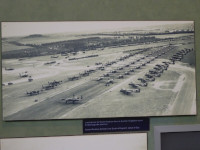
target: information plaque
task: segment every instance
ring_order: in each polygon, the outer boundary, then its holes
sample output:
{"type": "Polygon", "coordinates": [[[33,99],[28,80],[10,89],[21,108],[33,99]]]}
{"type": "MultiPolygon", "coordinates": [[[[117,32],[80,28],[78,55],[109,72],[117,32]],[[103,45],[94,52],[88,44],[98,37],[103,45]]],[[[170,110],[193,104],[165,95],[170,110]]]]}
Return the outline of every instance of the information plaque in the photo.
{"type": "Polygon", "coordinates": [[[149,118],[144,117],[142,118],[135,117],[133,118],[114,118],[96,119],[84,119],[83,122],[83,133],[92,133],[109,132],[117,132],[134,131],[148,131],[149,129],[149,118]]]}

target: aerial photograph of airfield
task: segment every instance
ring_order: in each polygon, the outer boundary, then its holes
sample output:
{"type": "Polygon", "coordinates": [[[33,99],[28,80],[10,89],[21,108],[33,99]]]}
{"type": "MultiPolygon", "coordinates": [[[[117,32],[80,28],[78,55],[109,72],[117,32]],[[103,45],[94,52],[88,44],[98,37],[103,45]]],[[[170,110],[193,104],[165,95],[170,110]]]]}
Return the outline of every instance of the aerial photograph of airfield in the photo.
{"type": "Polygon", "coordinates": [[[2,102],[3,118],[5,121],[22,120],[74,119],[93,118],[124,117],[151,116],[196,115],[196,109],[195,57],[194,42],[194,21],[100,21],[94,22],[90,21],[88,22],[2,22],[1,26],[2,34],[2,102]]]}

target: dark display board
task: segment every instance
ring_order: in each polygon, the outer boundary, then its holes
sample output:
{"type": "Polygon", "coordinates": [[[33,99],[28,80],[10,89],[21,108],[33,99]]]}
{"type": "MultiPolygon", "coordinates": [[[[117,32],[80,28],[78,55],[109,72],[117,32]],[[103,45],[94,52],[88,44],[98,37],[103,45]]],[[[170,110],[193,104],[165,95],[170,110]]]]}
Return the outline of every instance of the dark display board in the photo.
{"type": "Polygon", "coordinates": [[[200,146],[199,144],[200,140],[200,132],[196,132],[198,131],[194,132],[190,132],[176,133],[177,132],[171,133],[162,133],[161,136],[161,149],[164,150],[185,150],[190,149],[195,150],[199,150],[200,146]]]}
{"type": "MultiPolygon", "coordinates": [[[[151,1],[143,0],[96,0],[62,0],[58,1],[50,0],[20,0],[16,1],[0,0],[0,22],[17,21],[106,21],[110,20],[121,21],[180,21],[186,20],[189,21],[195,21],[195,45],[194,47],[196,55],[196,75],[197,97],[197,116],[157,117],[150,117],[150,130],[148,133],[148,150],[153,150],[154,148],[153,127],[158,125],[191,124],[200,124],[200,102],[199,104],[200,96],[199,92],[200,78],[200,20],[199,16],[200,12],[200,1],[198,0],[191,1],[187,0],[167,0],[157,1],[149,0],[151,1]]],[[[2,100],[0,106],[1,113],[0,114],[0,138],[19,137],[51,136],[70,135],[83,135],[82,124],[82,120],[57,120],[35,121],[22,121],[6,122],[2,121],[2,100]]]]}

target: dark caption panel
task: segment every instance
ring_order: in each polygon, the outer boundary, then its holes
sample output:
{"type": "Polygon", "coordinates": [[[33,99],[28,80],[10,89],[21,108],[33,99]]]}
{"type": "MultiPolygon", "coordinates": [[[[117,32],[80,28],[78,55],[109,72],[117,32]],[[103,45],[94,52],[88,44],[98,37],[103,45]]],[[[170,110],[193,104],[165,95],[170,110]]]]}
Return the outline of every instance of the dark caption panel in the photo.
{"type": "Polygon", "coordinates": [[[97,119],[84,119],[83,122],[83,133],[92,133],[109,132],[118,132],[135,131],[148,131],[149,129],[149,118],[143,117],[144,118],[139,118],[133,117],[135,118],[115,118],[97,119]]]}

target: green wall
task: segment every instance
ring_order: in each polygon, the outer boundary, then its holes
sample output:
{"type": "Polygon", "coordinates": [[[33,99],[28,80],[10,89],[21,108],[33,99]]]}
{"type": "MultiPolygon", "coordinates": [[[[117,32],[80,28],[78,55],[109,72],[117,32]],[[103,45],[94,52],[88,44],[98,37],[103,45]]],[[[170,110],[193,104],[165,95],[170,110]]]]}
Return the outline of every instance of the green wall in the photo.
{"type": "MultiPolygon", "coordinates": [[[[196,61],[197,99],[197,107],[200,108],[200,96],[199,92],[200,86],[200,48],[200,0],[0,0],[0,21],[71,21],[84,21],[88,20],[95,21],[99,20],[104,21],[108,20],[131,21],[140,21],[157,20],[155,21],[170,20],[174,21],[183,20],[188,20],[195,21],[195,39],[196,61]]],[[[2,101],[0,104],[0,138],[9,137],[17,137],[40,136],[76,135],[82,134],[82,120],[68,120],[46,121],[30,121],[8,122],[3,122],[2,119],[2,101]]],[[[150,130],[148,133],[148,150],[154,150],[153,137],[153,127],[159,125],[200,124],[200,115],[195,116],[166,117],[150,117],[150,130]]],[[[198,115],[200,112],[198,108],[198,115]]]]}

